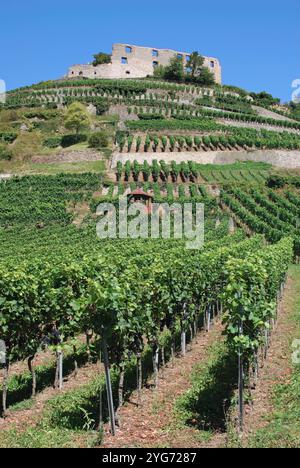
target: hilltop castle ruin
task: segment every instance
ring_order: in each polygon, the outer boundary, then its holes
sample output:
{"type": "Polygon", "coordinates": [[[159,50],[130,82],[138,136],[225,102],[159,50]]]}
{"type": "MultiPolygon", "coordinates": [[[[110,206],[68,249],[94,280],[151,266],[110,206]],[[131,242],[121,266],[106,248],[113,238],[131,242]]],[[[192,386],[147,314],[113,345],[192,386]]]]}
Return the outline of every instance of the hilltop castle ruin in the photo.
{"type": "MultiPolygon", "coordinates": [[[[67,77],[72,78],[76,77],[95,78],[125,79],[128,78],[141,78],[153,75],[155,67],[159,65],[167,66],[172,58],[176,55],[183,58],[184,64],[188,66],[190,54],[188,53],[176,51],[168,49],[159,49],[123,44],[114,44],[111,59],[111,63],[94,66],[92,64],[80,65],[75,65],[70,68],[67,77]]],[[[222,77],[221,65],[218,59],[213,57],[205,57],[204,65],[208,67],[214,75],[216,83],[221,83],[222,77]]]]}

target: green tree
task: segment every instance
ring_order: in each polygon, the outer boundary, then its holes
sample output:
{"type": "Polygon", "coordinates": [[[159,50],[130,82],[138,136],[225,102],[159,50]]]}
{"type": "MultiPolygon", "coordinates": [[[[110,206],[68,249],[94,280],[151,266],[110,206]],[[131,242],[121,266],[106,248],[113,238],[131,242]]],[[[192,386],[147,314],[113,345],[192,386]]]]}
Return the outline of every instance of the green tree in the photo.
{"type": "Polygon", "coordinates": [[[109,109],[109,104],[107,100],[108,99],[98,98],[94,101],[94,105],[96,106],[97,115],[102,115],[106,113],[109,109]]]}
{"type": "Polygon", "coordinates": [[[111,55],[107,54],[103,52],[96,53],[98,54],[93,55],[94,59],[93,63],[92,61],[93,66],[97,66],[103,64],[107,64],[111,63],[111,55]]]}
{"type": "Polygon", "coordinates": [[[154,77],[159,78],[163,78],[161,79],[165,78],[166,67],[162,66],[163,65],[159,65],[154,68],[154,77]]]}
{"type": "Polygon", "coordinates": [[[198,76],[201,72],[204,64],[204,57],[201,55],[196,51],[195,51],[191,54],[190,59],[190,60],[187,66],[191,71],[191,76],[194,77],[198,76]]]}
{"type": "Polygon", "coordinates": [[[76,134],[77,134],[81,131],[90,129],[90,116],[85,106],[78,102],[74,102],[69,106],[67,110],[64,118],[64,122],[65,128],[71,130],[75,130],[76,134]]]}
{"type": "Polygon", "coordinates": [[[0,160],[11,160],[12,158],[12,153],[11,151],[5,143],[0,142],[0,160]]]}
{"type": "Polygon", "coordinates": [[[292,101],[290,104],[290,106],[291,116],[295,119],[300,120],[300,103],[297,103],[292,101]]]}
{"type": "Polygon", "coordinates": [[[197,83],[201,85],[205,85],[209,86],[214,84],[215,82],[215,78],[213,73],[205,66],[204,65],[201,69],[199,76],[196,76],[194,80],[197,83]]]}
{"type": "Polygon", "coordinates": [[[184,82],[197,83],[201,85],[213,85],[215,82],[214,74],[204,65],[204,57],[197,52],[193,52],[190,57],[190,60],[186,66],[184,66],[184,62],[182,57],[174,56],[170,61],[169,66],[159,66],[155,67],[154,72],[154,77],[173,81],[180,82],[184,82]]]}
{"type": "Polygon", "coordinates": [[[280,104],[280,99],[272,96],[272,95],[264,91],[263,91],[259,93],[253,93],[255,92],[250,93],[250,96],[256,101],[262,104],[263,105],[271,106],[273,105],[280,104]]]}
{"type": "Polygon", "coordinates": [[[165,79],[173,81],[182,82],[184,81],[185,75],[183,60],[182,58],[176,56],[170,60],[170,64],[165,68],[165,79]]]}
{"type": "Polygon", "coordinates": [[[109,138],[108,134],[104,131],[100,131],[92,134],[89,139],[89,146],[93,148],[107,148],[109,144],[109,138]]]}

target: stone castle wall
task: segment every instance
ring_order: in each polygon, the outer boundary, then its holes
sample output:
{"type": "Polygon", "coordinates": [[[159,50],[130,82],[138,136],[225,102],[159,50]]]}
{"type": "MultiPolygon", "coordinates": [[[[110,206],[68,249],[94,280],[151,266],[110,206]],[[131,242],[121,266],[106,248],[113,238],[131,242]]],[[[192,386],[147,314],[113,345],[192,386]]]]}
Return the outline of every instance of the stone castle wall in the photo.
{"type": "MultiPolygon", "coordinates": [[[[153,75],[155,67],[159,65],[167,66],[172,58],[177,55],[183,58],[184,64],[187,66],[190,54],[188,53],[165,49],[156,49],[123,44],[113,44],[112,61],[110,64],[99,65],[95,67],[91,64],[85,65],[75,65],[70,68],[67,76],[70,78],[78,77],[95,78],[109,78],[113,79],[140,78],[153,75]]],[[[205,57],[204,65],[208,67],[214,75],[217,83],[221,83],[222,79],[222,72],[219,60],[213,57],[205,57]]]]}

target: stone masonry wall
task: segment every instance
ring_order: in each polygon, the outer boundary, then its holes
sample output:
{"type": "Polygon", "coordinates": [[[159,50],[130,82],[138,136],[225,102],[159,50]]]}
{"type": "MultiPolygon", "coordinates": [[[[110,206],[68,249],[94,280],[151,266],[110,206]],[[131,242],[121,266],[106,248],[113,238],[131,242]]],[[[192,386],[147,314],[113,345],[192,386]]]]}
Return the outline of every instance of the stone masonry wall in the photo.
{"type": "MultiPolygon", "coordinates": [[[[113,44],[112,64],[100,65],[96,67],[90,64],[86,65],[75,65],[70,68],[67,76],[70,77],[105,78],[119,79],[134,78],[141,78],[153,74],[155,66],[160,65],[166,66],[174,56],[178,55],[182,57],[186,65],[189,59],[190,54],[188,53],[165,49],[158,49],[122,44],[113,44]]],[[[222,72],[219,60],[213,57],[205,57],[204,65],[206,66],[214,73],[216,82],[221,84],[222,76],[222,72]]]]}
{"type": "Polygon", "coordinates": [[[178,163],[189,161],[193,161],[202,164],[231,164],[238,161],[243,161],[266,162],[276,167],[292,169],[300,168],[300,151],[276,150],[258,150],[256,151],[221,151],[199,152],[195,152],[155,153],[151,152],[147,153],[115,153],[112,159],[111,167],[112,169],[116,168],[118,160],[124,163],[128,160],[132,162],[135,160],[142,162],[145,160],[152,165],[153,160],[163,160],[170,164],[173,160],[178,163]]]}

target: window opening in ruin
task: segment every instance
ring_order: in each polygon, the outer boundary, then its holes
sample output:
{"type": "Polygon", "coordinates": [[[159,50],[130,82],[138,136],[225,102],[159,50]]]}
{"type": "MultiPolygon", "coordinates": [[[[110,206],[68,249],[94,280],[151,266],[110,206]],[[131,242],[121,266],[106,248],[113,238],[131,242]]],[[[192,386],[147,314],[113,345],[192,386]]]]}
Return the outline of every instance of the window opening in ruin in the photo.
{"type": "Polygon", "coordinates": [[[183,57],[183,55],[181,54],[177,54],[177,58],[182,59],[183,57]]]}
{"type": "Polygon", "coordinates": [[[122,57],[121,59],[121,63],[124,64],[128,64],[128,60],[127,57],[122,57]]]}
{"type": "Polygon", "coordinates": [[[153,66],[156,67],[158,66],[158,62],[157,61],[153,61],[153,66]]]}
{"type": "Polygon", "coordinates": [[[210,62],[211,68],[214,68],[215,66],[215,62],[213,61],[210,62]]]}
{"type": "Polygon", "coordinates": [[[130,54],[131,52],[132,54],[132,47],[128,46],[125,47],[125,52],[130,54]]]}
{"type": "Polygon", "coordinates": [[[126,71],[126,74],[129,75],[130,75],[130,71],[126,71]]]}
{"type": "Polygon", "coordinates": [[[159,54],[157,50],[153,50],[152,52],[152,56],[154,57],[158,57],[159,54]]]}

